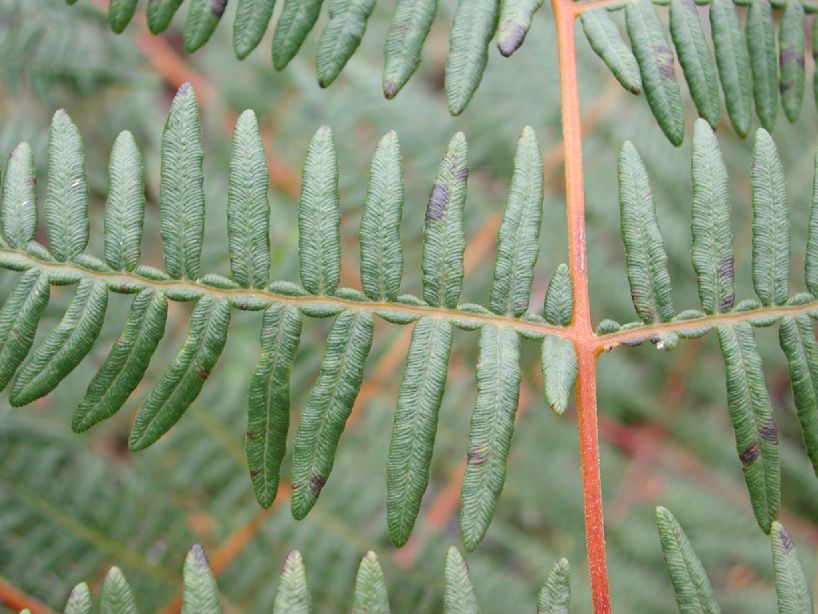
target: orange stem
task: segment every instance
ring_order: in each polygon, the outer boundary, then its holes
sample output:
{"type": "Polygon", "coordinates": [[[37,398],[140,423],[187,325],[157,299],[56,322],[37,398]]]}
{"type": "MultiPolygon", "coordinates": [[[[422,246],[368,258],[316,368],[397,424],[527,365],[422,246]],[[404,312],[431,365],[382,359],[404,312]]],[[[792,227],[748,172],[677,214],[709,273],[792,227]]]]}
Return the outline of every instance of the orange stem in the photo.
{"type": "Polygon", "coordinates": [[[56,614],[56,612],[34,598],[25,593],[0,576],[0,605],[3,605],[15,611],[19,611],[27,608],[34,614],[56,614]]]}
{"type": "Polygon", "coordinates": [[[565,170],[565,183],[569,265],[574,288],[574,311],[572,324],[578,357],[577,399],[579,450],[582,478],[587,552],[594,610],[595,614],[607,614],[611,612],[611,606],[608,585],[601,486],[596,395],[596,342],[592,325],[589,300],[582,159],[582,134],[578,87],[574,29],[577,10],[572,0],[552,0],[557,30],[565,170]]]}

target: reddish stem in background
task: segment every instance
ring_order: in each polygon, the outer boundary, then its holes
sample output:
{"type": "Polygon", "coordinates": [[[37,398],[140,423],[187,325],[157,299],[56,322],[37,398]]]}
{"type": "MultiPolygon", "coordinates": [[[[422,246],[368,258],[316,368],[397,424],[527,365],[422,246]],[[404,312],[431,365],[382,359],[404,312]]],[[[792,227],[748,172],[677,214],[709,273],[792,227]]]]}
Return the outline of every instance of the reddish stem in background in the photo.
{"type": "Polygon", "coordinates": [[[596,365],[597,351],[590,313],[586,251],[585,216],[580,112],[575,45],[574,24],[578,10],[572,0],[552,0],[557,30],[565,170],[565,183],[569,265],[574,288],[574,310],[572,326],[576,334],[574,338],[578,357],[577,399],[579,450],[582,479],[587,552],[594,610],[595,614],[607,614],[611,612],[611,606],[608,585],[601,486],[596,397],[596,365]]]}

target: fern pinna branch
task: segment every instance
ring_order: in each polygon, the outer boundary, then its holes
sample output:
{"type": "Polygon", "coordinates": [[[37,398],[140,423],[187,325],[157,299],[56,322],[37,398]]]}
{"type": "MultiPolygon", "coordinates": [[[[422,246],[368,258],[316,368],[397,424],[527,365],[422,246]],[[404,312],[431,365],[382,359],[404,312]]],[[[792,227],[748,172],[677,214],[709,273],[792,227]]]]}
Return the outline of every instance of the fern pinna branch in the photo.
{"type": "MultiPolygon", "coordinates": [[[[607,319],[594,332],[589,309],[576,80],[563,74],[565,117],[569,263],[555,268],[540,315],[529,311],[543,200],[542,158],[534,131],[526,127],[520,136],[507,203],[498,234],[497,256],[488,305],[459,304],[465,244],[463,221],[468,175],[468,148],[463,134],[453,136],[438,169],[426,208],[422,262],[423,298],[400,294],[403,260],[400,233],[404,193],[397,135],[388,132],[375,150],[361,225],[361,290],[340,287],[338,163],[330,129],[318,129],[306,154],[298,217],[301,284],[270,280],[268,177],[264,151],[253,112],[245,112],[236,123],[229,171],[227,233],[232,279],[200,271],[205,209],[202,136],[195,92],[183,85],[173,102],[163,136],[159,199],[165,271],[139,264],[145,202],[141,156],[132,136],[123,132],[112,149],[102,259],[85,253],[89,236],[87,191],[80,134],[65,112],[57,111],[51,129],[44,215],[49,247],[34,241],[39,223],[33,157],[26,143],[13,150],[5,170],[0,218],[0,266],[22,273],[0,309],[0,383],[13,405],[24,405],[53,391],[93,348],[105,317],[109,292],[134,295],[121,335],[88,386],[71,424],[81,432],[118,412],[142,380],[165,329],[169,301],[194,302],[185,344],[141,403],[128,442],[133,451],[149,447],[174,426],[199,393],[225,346],[229,321],[235,311],[261,311],[260,358],[249,380],[246,456],[252,483],[260,505],[270,506],[276,496],[290,421],[289,379],[300,337],[302,317],[334,318],[318,379],[299,416],[292,459],[292,513],[300,519],[314,506],[332,471],[336,448],[361,385],[375,318],[414,327],[398,398],[387,469],[387,522],[393,543],[403,545],[412,531],[426,487],[454,329],[480,331],[477,396],[471,423],[461,498],[461,534],[467,549],[475,548],[487,531],[503,486],[519,391],[521,338],[540,342],[546,402],[558,413],[564,412],[576,382],[588,538],[596,608],[605,612],[607,597],[596,424],[595,362],[599,352],[649,341],[664,350],[716,328],[727,368],[728,403],[738,452],[759,526],[769,533],[778,515],[780,484],[777,431],[752,328],[781,322],[780,343],[788,359],[799,416],[809,456],[818,460],[818,349],[809,319],[818,313],[818,194],[813,204],[806,262],[807,293],[789,294],[789,224],[782,169],[768,132],[757,132],[751,181],[753,189],[753,281],[759,300],[734,301],[728,179],[714,133],[704,119],[697,122],[693,140],[693,259],[702,310],[675,311],[664,247],[646,171],[634,146],[625,143],[619,163],[621,221],[629,284],[639,322],[622,326],[607,319]],[[35,334],[54,285],[77,287],[61,321],[33,350],[35,334]]],[[[576,15],[573,11],[561,15],[560,51],[573,63],[573,40],[563,31],[576,15]]]]}
{"type": "MultiPolygon", "coordinates": [[[[589,44],[628,92],[638,95],[644,92],[650,108],[669,140],[679,146],[685,136],[682,92],[675,67],[677,57],[694,104],[700,116],[716,127],[721,121],[721,88],[730,122],[739,136],[749,135],[753,106],[762,126],[772,132],[780,105],[788,121],[794,122],[800,114],[806,84],[807,14],[818,11],[815,1],[756,0],[590,0],[574,3],[589,44]],[[668,7],[669,28],[664,26],[656,7],[668,7]],[[629,46],[624,40],[616,14],[622,13],[629,46]],[[705,12],[709,16],[710,35],[701,20],[705,12]],[[747,11],[744,27],[737,9],[747,11]],[[773,13],[781,13],[777,25],[773,13]]],[[[544,0],[461,0],[457,3],[450,34],[444,86],[450,113],[457,115],[466,108],[479,86],[488,63],[491,42],[494,38],[500,54],[508,57],[522,45],[544,0]]],[[[388,99],[396,96],[420,66],[423,48],[437,14],[437,0],[401,0],[396,4],[384,45],[383,93],[388,99]]],[[[223,1],[190,0],[183,30],[185,49],[193,53],[209,40],[226,12],[235,5],[232,37],[236,57],[243,60],[260,44],[273,17],[275,0],[244,0],[229,4],[223,1]]],[[[327,3],[328,19],[317,41],[315,69],[319,84],[325,88],[334,82],[360,45],[375,4],[373,0],[333,0],[327,3]]],[[[272,64],[282,71],[297,54],[319,21],[324,0],[284,0],[272,37],[272,64]]],[[[168,29],[185,0],[150,0],[143,20],[153,35],[168,29]]],[[[122,32],[137,13],[137,0],[97,0],[107,11],[109,24],[114,32],[122,32]]],[[[813,23],[810,43],[814,51],[818,28],[813,23]]]]}

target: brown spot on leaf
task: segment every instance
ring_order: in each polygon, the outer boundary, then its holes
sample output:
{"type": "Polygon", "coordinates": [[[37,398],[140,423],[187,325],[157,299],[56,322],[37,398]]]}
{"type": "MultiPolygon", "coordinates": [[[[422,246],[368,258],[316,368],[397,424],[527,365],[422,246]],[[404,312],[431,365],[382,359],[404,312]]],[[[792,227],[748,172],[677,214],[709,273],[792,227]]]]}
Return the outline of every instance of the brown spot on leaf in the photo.
{"type": "Polygon", "coordinates": [[[193,557],[194,561],[199,569],[205,570],[209,568],[209,564],[207,556],[205,550],[201,544],[194,544],[191,550],[193,557]]]}
{"type": "Polygon", "coordinates": [[[739,455],[742,466],[746,467],[750,465],[756,461],[760,454],[760,450],[758,441],[754,441],[743,451],[739,455]]]}
{"type": "Polygon", "coordinates": [[[326,479],[323,477],[318,475],[314,475],[310,477],[309,484],[310,491],[313,495],[317,497],[320,493],[326,482],[326,479]]]}
{"type": "Polygon", "coordinates": [[[773,420],[769,420],[762,425],[760,429],[760,434],[762,439],[768,443],[777,444],[779,440],[778,435],[777,425],[773,420]]]}
{"type": "Polygon", "coordinates": [[[398,89],[396,83],[392,80],[387,80],[384,84],[384,94],[387,99],[391,99],[395,97],[398,93],[398,89]]]}
{"type": "Polygon", "coordinates": [[[447,184],[436,183],[433,187],[430,195],[426,213],[426,219],[433,221],[441,219],[447,208],[449,200],[449,188],[447,184]]]}
{"type": "Polygon", "coordinates": [[[207,380],[210,374],[210,370],[203,368],[197,368],[197,375],[203,380],[207,380]]]}
{"type": "Polygon", "coordinates": [[[260,471],[258,470],[250,470],[249,474],[251,479],[251,480],[256,478],[260,471]]]}
{"type": "Polygon", "coordinates": [[[503,56],[508,57],[512,55],[522,44],[528,31],[519,24],[512,21],[507,21],[502,24],[500,29],[504,35],[499,42],[498,46],[499,50],[503,56]]]}
{"type": "Polygon", "coordinates": [[[489,455],[485,453],[480,452],[476,450],[469,450],[467,454],[467,459],[469,464],[476,465],[480,465],[485,463],[488,459],[489,455]]]}
{"type": "Polygon", "coordinates": [[[210,10],[213,15],[217,17],[221,17],[225,11],[227,0],[211,0],[210,10]]]}
{"type": "Polygon", "coordinates": [[[794,544],[791,537],[784,527],[781,526],[778,532],[778,537],[786,554],[791,553],[794,548],[794,544]]]}

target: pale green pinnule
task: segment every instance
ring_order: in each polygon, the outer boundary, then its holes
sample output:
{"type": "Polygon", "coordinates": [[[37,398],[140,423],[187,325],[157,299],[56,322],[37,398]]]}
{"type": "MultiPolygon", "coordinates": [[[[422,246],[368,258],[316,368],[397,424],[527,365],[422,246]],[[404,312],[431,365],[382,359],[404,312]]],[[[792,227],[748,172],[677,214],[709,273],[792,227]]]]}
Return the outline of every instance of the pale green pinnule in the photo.
{"type": "Polygon", "coordinates": [[[651,0],[639,0],[627,3],[626,9],[628,34],[639,66],[644,90],[650,107],[662,130],[673,145],[679,146],[684,138],[684,120],[680,89],[675,72],[675,62],[672,48],[651,0]]]}
{"type": "Polygon", "coordinates": [[[459,0],[455,14],[449,42],[449,53],[445,70],[445,89],[449,110],[452,115],[459,115],[468,104],[480,83],[488,61],[488,49],[489,43],[495,32],[499,13],[499,0],[459,0]]]}
{"type": "Polygon", "coordinates": [[[538,595],[537,604],[537,614],[569,614],[571,592],[570,585],[570,567],[568,561],[564,558],[557,560],[548,575],[544,585],[538,595]]]}
{"type": "Polygon", "coordinates": [[[528,309],[535,264],[539,253],[539,239],[543,205],[543,162],[536,135],[530,126],[525,126],[518,141],[512,178],[505,209],[498,233],[496,259],[489,303],[490,310],[499,314],[509,314],[519,318],[528,309]]]}
{"type": "Polygon", "coordinates": [[[369,17],[375,5],[375,0],[330,0],[329,7],[329,20],[321,34],[318,45],[318,52],[316,58],[316,69],[319,85],[323,88],[328,87],[337,77],[343,68],[359,46],[365,32],[369,17]]]}
{"type": "Polygon", "coordinates": [[[190,6],[184,29],[184,41],[185,49],[189,54],[197,50],[209,40],[220,20],[226,8],[227,0],[190,0],[190,6]]]}
{"type": "Polygon", "coordinates": [[[272,60],[276,70],[283,70],[296,54],[318,18],[323,0],[285,0],[281,13],[278,18],[273,40],[272,51],[272,60]]]}
{"type": "Polygon", "coordinates": [[[355,584],[353,610],[353,614],[389,614],[390,610],[388,596],[384,576],[377,558],[374,552],[370,551],[362,559],[359,566],[355,584]]]}
{"type": "Polygon", "coordinates": [[[720,609],[717,603],[708,577],[688,538],[674,517],[666,508],[659,506],[656,510],[656,522],[666,569],[675,593],[676,601],[681,614],[719,614],[720,609]]]}
{"type": "Polygon", "coordinates": [[[340,207],[338,191],[338,163],[331,129],[323,125],[315,134],[310,142],[305,160],[298,213],[300,277],[304,288],[312,294],[333,295],[338,286],[340,275],[340,207]]]}
{"type": "Polygon", "coordinates": [[[420,63],[422,47],[429,33],[436,13],[438,0],[397,0],[395,11],[391,20],[385,43],[385,54],[383,80],[383,89],[385,97],[390,99],[395,97],[416,70],[420,63]]]}
{"type": "Polygon", "coordinates": [[[778,58],[777,54],[773,19],[769,0],[751,0],[749,7],[746,24],[747,43],[752,77],[752,86],[756,112],[763,127],[769,131],[773,130],[777,113],[778,103],[778,58]]]}
{"type": "Polygon", "coordinates": [[[17,145],[10,155],[3,176],[3,184],[2,203],[0,207],[0,229],[2,237],[9,246],[22,249],[35,237],[38,221],[36,181],[36,169],[30,144],[24,142],[17,145]]]}
{"type": "Polygon", "coordinates": [[[370,165],[368,188],[360,225],[361,279],[363,290],[370,299],[377,301],[395,301],[399,293],[404,259],[400,235],[400,225],[402,220],[404,204],[404,189],[399,140],[395,131],[389,131],[382,138],[376,149],[370,165]]]}
{"type": "Polygon", "coordinates": [[[275,0],[239,0],[233,24],[233,46],[237,58],[244,59],[257,47],[263,37],[271,19],[275,4],[275,0]]]}
{"type": "Polygon", "coordinates": [[[510,328],[485,324],[481,329],[476,379],[477,391],[475,406],[471,419],[467,455],[467,462],[461,494],[460,532],[466,549],[470,551],[475,549],[487,531],[505,482],[507,460],[514,428],[514,420],[518,404],[521,373],[519,362],[519,338],[516,331],[510,328]]]}
{"type": "Polygon", "coordinates": [[[533,15],[543,4],[545,0],[505,0],[502,4],[497,33],[497,46],[502,55],[509,57],[522,45],[531,26],[533,15]]]}
{"type": "Polygon", "coordinates": [[[200,544],[195,544],[191,549],[185,560],[183,575],[183,597],[181,614],[221,614],[222,610],[219,601],[218,588],[210,567],[208,559],[204,549],[200,544]]]}
{"type": "Polygon", "coordinates": [[[242,287],[259,288],[265,287],[269,281],[270,261],[270,242],[269,238],[270,206],[268,199],[269,175],[267,160],[255,113],[249,109],[241,114],[234,129],[230,161],[228,188],[227,229],[231,269],[234,278],[242,287]]]}
{"type": "Polygon", "coordinates": [[[245,448],[248,468],[257,500],[265,508],[273,504],[278,488],[280,467],[284,456],[290,419],[290,376],[300,339],[302,325],[299,311],[293,306],[273,305],[264,312],[261,334],[261,352],[257,366],[251,377],[248,395],[248,420],[245,443],[245,448]]]}
{"type": "Polygon", "coordinates": [[[813,600],[808,581],[800,562],[792,539],[788,532],[778,521],[772,523],[772,529],[770,533],[771,548],[778,609],[779,614],[810,614],[814,611],[813,606],[813,600]]]}
{"type": "Polygon", "coordinates": [[[318,379],[301,414],[295,441],[292,462],[292,490],[291,505],[293,516],[298,520],[303,519],[315,503],[332,470],[338,443],[363,380],[364,364],[371,347],[374,325],[371,313],[346,311],[338,315],[327,340],[318,379]]]}
{"type": "Polygon", "coordinates": [[[604,6],[582,11],[580,18],[584,31],[590,45],[595,52],[605,63],[611,72],[624,88],[634,94],[639,94],[642,90],[642,81],[638,63],[631,50],[623,40],[619,28],[611,18],[608,11],[604,6]]]}
{"type": "Polygon", "coordinates": [[[306,572],[301,554],[296,550],[290,550],[282,566],[279,585],[276,594],[273,609],[273,614],[309,614],[312,610],[311,597],[307,583],[306,572]]]}
{"type": "Polygon", "coordinates": [[[140,258],[145,206],[144,175],[142,157],[131,133],[124,130],[116,139],[111,155],[109,166],[109,190],[105,208],[104,229],[104,251],[106,263],[114,270],[132,271],[138,266],[140,258]]]}
{"type": "Polygon", "coordinates": [[[747,46],[734,3],[730,0],[711,0],[709,15],[716,62],[729,117],[735,131],[742,138],[746,136],[749,130],[751,119],[751,81],[747,46]]]}

